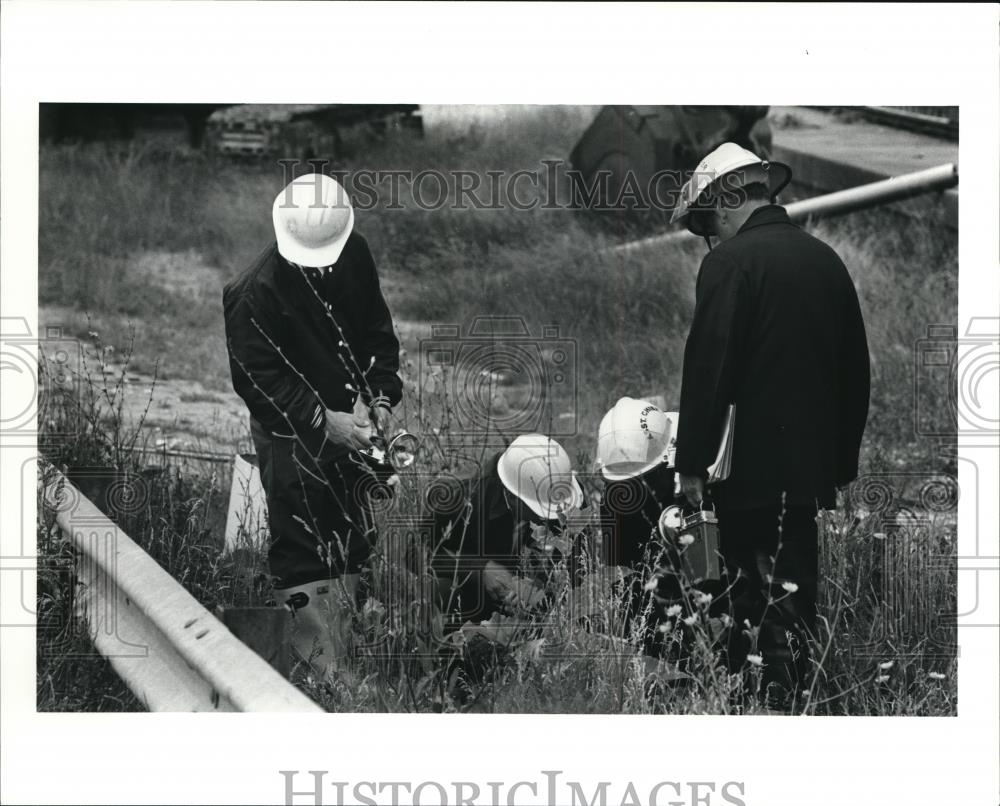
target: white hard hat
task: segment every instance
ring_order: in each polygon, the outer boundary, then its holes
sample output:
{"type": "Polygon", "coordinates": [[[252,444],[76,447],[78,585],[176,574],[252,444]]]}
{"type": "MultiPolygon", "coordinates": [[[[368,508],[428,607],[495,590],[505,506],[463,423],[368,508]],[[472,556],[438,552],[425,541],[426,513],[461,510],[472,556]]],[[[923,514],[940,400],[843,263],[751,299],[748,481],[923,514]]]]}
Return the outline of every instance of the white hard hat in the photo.
{"type": "Polygon", "coordinates": [[[498,475],[505,488],[522,501],[536,514],[545,520],[554,520],[560,511],[579,508],[584,503],[584,494],[572,470],[569,456],[559,443],[542,434],[528,434],[517,437],[503,453],[498,461],[498,475]]]}
{"type": "Polygon", "coordinates": [[[709,195],[708,190],[725,176],[739,172],[724,183],[727,190],[753,183],[761,183],[767,185],[773,198],[788,184],[791,178],[791,169],[784,163],[763,160],[752,152],[732,142],[725,142],[704,158],[680,191],[680,199],[671,216],[671,223],[681,221],[689,231],[697,235],[714,234],[705,231],[699,221],[700,217],[690,215],[693,210],[704,209],[709,195]]]}
{"type": "Polygon", "coordinates": [[[354,223],[354,212],[346,192],[337,180],[324,174],[313,173],[301,176],[293,180],[275,199],[272,210],[273,221],[279,254],[290,262],[306,267],[326,267],[336,263],[351,233],[354,223]]]}
{"type": "Polygon", "coordinates": [[[599,429],[597,449],[597,461],[603,477],[608,481],[620,481],[636,477],[662,464],[673,466],[678,420],[676,412],[663,412],[657,406],[644,400],[622,397],[602,419],[599,429]]]}

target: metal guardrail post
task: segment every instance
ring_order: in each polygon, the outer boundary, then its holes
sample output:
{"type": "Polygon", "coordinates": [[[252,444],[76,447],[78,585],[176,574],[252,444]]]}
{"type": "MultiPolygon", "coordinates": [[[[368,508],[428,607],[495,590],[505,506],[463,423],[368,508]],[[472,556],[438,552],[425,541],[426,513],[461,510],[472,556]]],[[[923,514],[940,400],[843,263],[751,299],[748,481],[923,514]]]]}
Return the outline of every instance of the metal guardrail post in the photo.
{"type": "Polygon", "coordinates": [[[63,534],[81,552],[77,576],[82,586],[80,600],[95,646],[108,660],[140,701],[152,711],[323,712],[320,707],[279,675],[269,664],[233,636],[231,632],[63,476],[51,468],[51,480],[43,491],[46,501],[56,509],[56,521],[63,534]]]}

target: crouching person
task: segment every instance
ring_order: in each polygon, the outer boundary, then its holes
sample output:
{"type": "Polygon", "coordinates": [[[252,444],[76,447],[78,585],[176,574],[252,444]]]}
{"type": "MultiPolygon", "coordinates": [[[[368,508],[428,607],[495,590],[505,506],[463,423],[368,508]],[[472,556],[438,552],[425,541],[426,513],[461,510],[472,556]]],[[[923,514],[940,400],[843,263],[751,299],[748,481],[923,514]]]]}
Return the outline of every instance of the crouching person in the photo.
{"type": "Polygon", "coordinates": [[[294,614],[293,646],[319,673],[332,673],[345,667],[349,658],[351,627],[362,577],[369,562],[376,534],[365,490],[370,488],[369,471],[359,452],[370,447],[373,433],[385,436],[391,408],[400,401],[399,346],[369,248],[361,235],[353,231],[354,213],[343,187],[327,175],[313,174],[295,179],[273,202],[273,221],[276,238],[243,273],[224,288],[224,305],[227,342],[234,389],[247,404],[266,499],[272,540],[268,558],[278,604],[288,606],[294,614]]]}
{"type": "Polygon", "coordinates": [[[617,605],[611,624],[604,626],[623,638],[640,644],[650,672],[664,659],[677,679],[683,679],[688,669],[694,630],[702,630],[720,656],[729,654],[728,605],[720,575],[710,569],[718,567],[721,559],[711,546],[685,545],[680,532],[686,517],[694,513],[681,507],[675,479],[674,457],[679,418],[675,412],[664,412],[648,401],[623,397],[608,411],[600,424],[597,449],[598,466],[605,485],[600,510],[602,540],[600,558],[606,574],[611,572],[612,601],[617,605]]]}
{"type": "Polygon", "coordinates": [[[561,557],[547,539],[559,533],[566,518],[584,505],[585,497],[565,450],[555,441],[538,433],[519,436],[506,449],[493,455],[474,478],[442,480],[428,492],[427,510],[433,527],[426,557],[438,607],[445,616],[446,630],[481,622],[495,613],[524,613],[540,606],[545,600],[551,570],[561,557]]]}
{"type": "Polygon", "coordinates": [[[428,528],[419,570],[425,578],[444,633],[441,648],[452,659],[447,668],[449,692],[462,703],[474,698],[474,692],[510,662],[510,648],[537,635],[542,626],[539,619],[547,610],[562,579],[555,572],[564,556],[555,545],[563,529],[580,518],[585,496],[565,450],[555,441],[539,433],[518,436],[505,450],[495,453],[475,475],[467,478],[440,478],[428,488],[424,521],[428,528]]]}

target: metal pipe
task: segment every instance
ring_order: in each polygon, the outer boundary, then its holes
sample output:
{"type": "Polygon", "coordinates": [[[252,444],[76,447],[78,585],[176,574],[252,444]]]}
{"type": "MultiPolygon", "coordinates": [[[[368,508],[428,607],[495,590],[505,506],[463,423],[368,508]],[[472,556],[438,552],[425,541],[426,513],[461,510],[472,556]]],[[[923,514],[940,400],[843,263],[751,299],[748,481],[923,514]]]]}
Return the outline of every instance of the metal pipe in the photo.
{"type": "Polygon", "coordinates": [[[869,106],[863,108],[866,117],[881,124],[928,134],[946,139],[957,140],[959,131],[959,123],[957,118],[939,114],[931,114],[926,111],[918,111],[918,109],[931,110],[938,112],[944,112],[948,109],[944,107],[909,108],[869,106]]]}
{"type": "MultiPolygon", "coordinates": [[[[914,197],[926,193],[945,190],[958,185],[958,166],[951,163],[898,176],[792,203],[785,207],[789,217],[793,221],[844,214],[914,197]]],[[[611,251],[617,253],[626,253],[655,246],[659,246],[695,237],[685,230],[645,238],[616,246],[611,251]]]]}
{"type": "Polygon", "coordinates": [[[183,458],[209,462],[222,463],[224,464],[233,462],[234,453],[202,452],[193,451],[177,450],[146,446],[133,448],[135,452],[144,455],[161,456],[165,458],[183,458]]]}
{"type": "Polygon", "coordinates": [[[899,176],[793,203],[787,206],[788,215],[794,222],[811,217],[828,216],[851,212],[905,199],[931,192],[950,188],[958,185],[958,170],[956,164],[946,164],[899,176]]]}

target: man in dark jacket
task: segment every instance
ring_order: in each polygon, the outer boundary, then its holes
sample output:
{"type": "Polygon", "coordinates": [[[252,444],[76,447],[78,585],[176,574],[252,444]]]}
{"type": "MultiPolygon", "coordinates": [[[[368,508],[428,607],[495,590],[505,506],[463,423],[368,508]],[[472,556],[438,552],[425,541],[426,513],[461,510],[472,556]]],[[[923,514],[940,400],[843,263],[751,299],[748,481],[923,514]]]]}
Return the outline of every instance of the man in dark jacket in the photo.
{"type": "Polygon", "coordinates": [[[319,669],[346,656],[351,614],[362,571],[370,558],[375,532],[365,490],[370,489],[371,473],[358,452],[370,447],[373,427],[384,435],[392,407],[400,401],[399,345],[367,242],[353,230],[353,210],[343,188],[329,176],[314,174],[295,179],[275,200],[272,213],[277,241],[266,248],[248,269],[223,289],[227,342],[234,388],[247,404],[267,502],[272,541],[268,558],[280,604],[290,604],[296,614],[296,646],[304,657],[320,652],[319,669]],[[368,410],[363,414],[354,413],[358,400],[368,410]]]}
{"type": "Polygon", "coordinates": [[[771,202],[790,177],[788,166],[768,162],[729,142],[708,156],[682,191],[682,203],[673,215],[696,234],[722,241],[704,258],[697,280],[695,311],[685,350],[676,463],[682,490],[692,504],[700,505],[709,469],[716,462],[727,410],[734,405],[731,465],[728,476],[712,487],[718,512],[722,550],[731,576],[740,575],[735,599],[741,615],[760,627],[758,645],[765,663],[765,681],[776,683],[784,700],[798,687],[807,668],[803,632],[814,630],[817,588],[817,510],[836,507],[836,489],[855,479],[869,401],[870,367],[866,335],[855,287],[842,261],[831,248],[791,223],[784,208],[771,202]]]}

